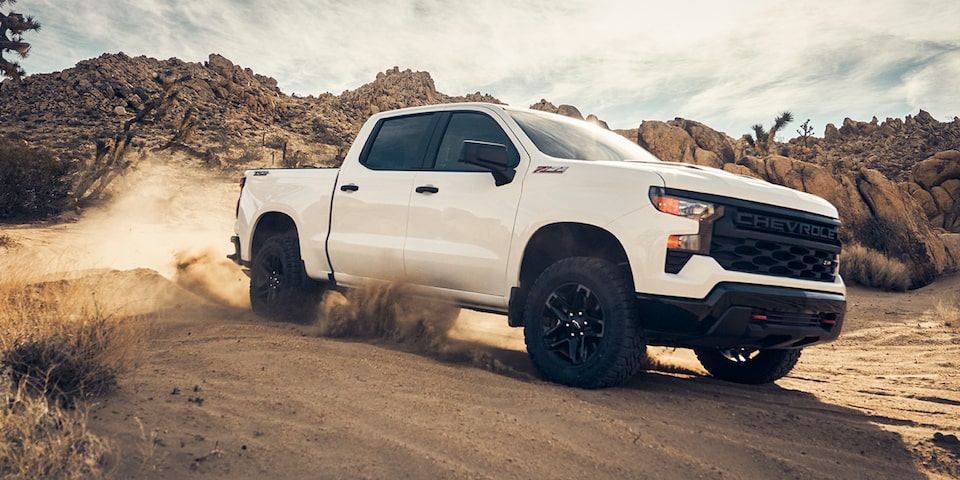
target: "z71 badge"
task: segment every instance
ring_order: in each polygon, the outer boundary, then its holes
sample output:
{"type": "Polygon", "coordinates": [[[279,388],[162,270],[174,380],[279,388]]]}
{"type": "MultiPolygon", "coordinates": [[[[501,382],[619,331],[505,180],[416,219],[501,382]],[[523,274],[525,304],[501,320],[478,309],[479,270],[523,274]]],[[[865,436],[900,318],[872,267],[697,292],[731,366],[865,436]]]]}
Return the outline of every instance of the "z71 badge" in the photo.
{"type": "Polygon", "coordinates": [[[537,174],[535,173],[547,173],[562,174],[567,170],[567,166],[558,167],[554,166],[537,166],[535,170],[531,173],[537,174]]]}

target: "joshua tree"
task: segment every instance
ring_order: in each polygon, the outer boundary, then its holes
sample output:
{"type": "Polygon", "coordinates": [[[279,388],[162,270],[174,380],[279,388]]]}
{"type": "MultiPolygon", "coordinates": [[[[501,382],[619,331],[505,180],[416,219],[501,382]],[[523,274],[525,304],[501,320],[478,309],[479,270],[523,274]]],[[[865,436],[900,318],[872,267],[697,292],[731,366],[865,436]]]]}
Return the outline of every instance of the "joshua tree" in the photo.
{"type": "Polygon", "coordinates": [[[786,125],[793,120],[792,112],[786,111],[776,117],[773,126],[767,132],[762,125],[758,123],[752,126],[757,139],[747,133],[744,137],[751,147],[755,147],[760,155],[767,155],[775,151],[775,141],[776,133],[786,125]]]}
{"type": "Polygon", "coordinates": [[[129,147],[143,126],[157,122],[164,117],[177,101],[180,85],[190,79],[189,75],[179,76],[171,71],[154,76],[154,81],[159,85],[160,91],[145,102],[135,115],[124,123],[122,129],[109,139],[97,139],[96,144],[96,152],[94,158],[81,166],[74,188],[74,200],[79,204],[98,198],[105,189],[116,177],[137,164],[138,159],[130,160],[126,159],[129,147]]]}
{"type": "MultiPolygon", "coordinates": [[[[26,58],[30,50],[30,44],[22,41],[22,36],[24,32],[40,30],[40,24],[31,17],[10,11],[6,14],[0,11],[0,74],[11,79],[20,79],[25,73],[18,63],[4,58],[4,52],[11,51],[21,58],[26,58]]],[[[0,0],[0,8],[7,4],[11,5],[15,4],[17,0],[0,0]]]]}
{"type": "Polygon", "coordinates": [[[808,146],[809,140],[813,133],[813,128],[810,124],[810,120],[809,118],[801,125],[801,129],[797,129],[797,132],[800,136],[803,146],[806,147],[808,146]]]}

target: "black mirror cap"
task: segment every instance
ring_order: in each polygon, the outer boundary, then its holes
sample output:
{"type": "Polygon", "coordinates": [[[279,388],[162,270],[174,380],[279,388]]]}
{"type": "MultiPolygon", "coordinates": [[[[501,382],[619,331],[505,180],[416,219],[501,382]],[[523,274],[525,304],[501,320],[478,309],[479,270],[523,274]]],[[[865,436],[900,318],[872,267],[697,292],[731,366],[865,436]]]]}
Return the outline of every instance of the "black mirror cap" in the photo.
{"type": "Polygon", "coordinates": [[[514,178],[516,173],[515,168],[519,163],[519,153],[510,151],[505,145],[494,143],[469,140],[464,140],[458,162],[469,164],[489,171],[493,174],[497,187],[511,182],[514,178]]]}

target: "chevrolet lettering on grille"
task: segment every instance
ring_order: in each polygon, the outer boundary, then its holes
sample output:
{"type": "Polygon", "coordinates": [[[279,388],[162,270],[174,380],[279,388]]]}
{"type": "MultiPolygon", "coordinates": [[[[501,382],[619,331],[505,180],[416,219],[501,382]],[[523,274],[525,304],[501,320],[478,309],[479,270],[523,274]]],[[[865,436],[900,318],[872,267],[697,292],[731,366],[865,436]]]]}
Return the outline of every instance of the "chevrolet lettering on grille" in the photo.
{"type": "Polygon", "coordinates": [[[793,220],[772,217],[758,214],[743,212],[738,212],[735,218],[735,222],[739,225],[754,229],[763,230],[780,233],[784,233],[831,241],[836,241],[838,237],[838,232],[836,227],[824,226],[793,220]]]}

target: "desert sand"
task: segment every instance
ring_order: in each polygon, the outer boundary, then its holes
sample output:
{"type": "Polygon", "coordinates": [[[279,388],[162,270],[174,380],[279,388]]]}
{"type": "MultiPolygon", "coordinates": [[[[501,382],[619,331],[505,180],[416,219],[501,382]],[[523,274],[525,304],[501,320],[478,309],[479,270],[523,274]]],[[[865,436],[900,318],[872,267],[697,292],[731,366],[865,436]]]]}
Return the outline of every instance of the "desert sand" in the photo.
{"type": "MultiPolygon", "coordinates": [[[[850,286],[845,331],[835,343],[806,348],[795,371],[775,384],[751,387],[711,379],[687,350],[653,349],[651,366],[620,388],[589,391],[554,385],[537,379],[524,351],[521,330],[507,327],[505,317],[462,311],[447,332],[447,309],[403,298],[385,311],[412,315],[433,329],[428,336],[369,335],[363,338],[332,338],[321,317],[316,324],[273,323],[253,315],[246,304],[244,275],[222,257],[228,252],[236,190],[234,179],[202,174],[170,160],[146,164],[123,180],[109,208],[88,211],[71,221],[4,228],[14,245],[0,251],[2,261],[34,266],[37,278],[83,278],[106,307],[137,314],[150,330],[150,343],[137,367],[121,376],[117,391],[88,402],[89,430],[115,443],[109,466],[118,478],[858,478],[867,479],[960,478],[960,325],[936,312],[960,304],[960,275],[946,277],[920,290],[894,294],[850,286]]],[[[337,300],[344,309],[363,292],[337,300]]]]}

